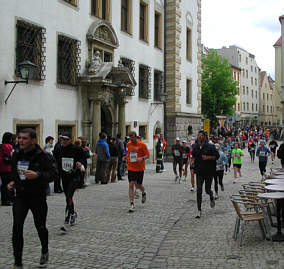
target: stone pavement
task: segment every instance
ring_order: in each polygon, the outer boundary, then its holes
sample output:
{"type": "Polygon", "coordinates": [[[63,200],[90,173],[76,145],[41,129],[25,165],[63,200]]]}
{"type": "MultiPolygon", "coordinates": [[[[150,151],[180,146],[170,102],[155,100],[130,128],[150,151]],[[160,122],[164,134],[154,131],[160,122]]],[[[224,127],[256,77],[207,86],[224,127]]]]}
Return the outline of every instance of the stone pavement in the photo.
{"type": "MultiPolygon", "coordinates": [[[[220,193],[220,197],[216,202],[216,207],[212,210],[209,205],[209,197],[203,192],[203,214],[201,219],[195,219],[196,209],[196,192],[192,193],[188,182],[180,184],[174,183],[171,163],[166,163],[167,172],[156,174],[154,165],[148,165],[144,180],[147,193],[147,202],[142,205],[140,199],[136,201],[136,211],[128,214],[128,184],[126,180],[118,183],[105,185],[91,185],[86,188],[75,193],[75,205],[79,215],[78,223],[63,236],[59,230],[64,218],[65,199],[63,194],[54,194],[48,198],[49,211],[48,216],[48,225],[50,240],[50,260],[48,268],[61,269],[151,269],[175,269],[202,268],[207,269],[246,268],[251,269],[284,268],[284,243],[274,243],[262,240],[258,224],[252,223],[247,225],[244,234],[243,246],[239,248],[239,242],[232,239],[233,229],[236,215],[229,199],[230,195],[238,192],[241,183],[259,180],[260,176],[257,162],[250,163],[246,150],[240,183],[232,184],[233,176],[232,171],[224,177],[225,191],[220,193]]],[[[0,269],[10,269],[13,262],[11,240],[12,214],[10,207],[0,207],[0,269]]],[[[23,259],[26,269],[37,268],[40,254],[40,244],[30,212],[25,224],[24,234],[25,242],[23,259]]],[[[281,163],[277,160],[273,167],[279,167],[281,163]]]]}

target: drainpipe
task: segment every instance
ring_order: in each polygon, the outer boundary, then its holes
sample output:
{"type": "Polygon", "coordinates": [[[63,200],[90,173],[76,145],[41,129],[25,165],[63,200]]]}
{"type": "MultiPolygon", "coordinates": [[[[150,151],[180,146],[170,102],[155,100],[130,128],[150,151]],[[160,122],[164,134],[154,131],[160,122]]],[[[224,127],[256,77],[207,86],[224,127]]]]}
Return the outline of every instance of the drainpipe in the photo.
{"type": "MultiPolygon", "coordinates": [[[[284,104],[284,15],[283,15],[279,17],[279,19],[281,26],[282,46],[281,44],[281,94],[282,112],[281,110],[282,115],[282,119],[283,121],[284,104]]],[[[282,127],[283,123],[283,122],[281,122],[280,124],[282,127]]]]}
{"type": "MultiPolygon", "coordinates": [[[[169,0],[164,0],[164,79],[164,93],[166,93],[167,92],[166,87],[166,38],[166,23],[167,5],[167,1],[169,0]]],[[[168,141],[167,132],[167,123],[166,108],[166,104],[167,100],[165,100],[164,104],[163,102],[164,118],[164,137],[166,141],[168,141]]],[[[167,153],[167,148],[166,151],[167,153]]]]}

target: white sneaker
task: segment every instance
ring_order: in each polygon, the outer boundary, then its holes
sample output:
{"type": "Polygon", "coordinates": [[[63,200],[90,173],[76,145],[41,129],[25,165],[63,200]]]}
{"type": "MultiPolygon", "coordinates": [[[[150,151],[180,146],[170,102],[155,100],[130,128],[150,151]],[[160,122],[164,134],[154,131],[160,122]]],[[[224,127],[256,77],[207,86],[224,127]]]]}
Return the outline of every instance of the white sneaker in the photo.
{"type": "Polygon", "coordinates": [[[193,191],[195,190],[193,186],[191,189],[191,192],[195,192],[193,191]]]}
{"type": "Polygon", "coordinates": [[[178,177],[178,182],[180,185],[181,181],[181,177],[178,177]]]}
{"type": "Polygon", "coordinates": [[[219,197],[218,194],[218,193],[215,193],[215,197],[214,197],[216,201],[219,197]]]}
{"type": "Polygon", "coordinates": [[[69,228],[67,223],[64,223],[60,228],[61,231],[66,233],[68,231],[68,227],[69,228]]]}
{"type": "Polygon", "coordinates": [[[200,218],[201,216],[201,211],[199,209],[198,211],[195,218],[200,218]]]}
{"type": "Polygon", "coordinates": [[[130,213],[134,212],[135,208],[134,204],[132,203],[130,206],[129,211],[130,213]]]}
{"type": "Polygon", "coordinates": [[[176,175],[175,178],[175,182],[177,182],[177,181],[179,178],[180,177],[176,175]]]}

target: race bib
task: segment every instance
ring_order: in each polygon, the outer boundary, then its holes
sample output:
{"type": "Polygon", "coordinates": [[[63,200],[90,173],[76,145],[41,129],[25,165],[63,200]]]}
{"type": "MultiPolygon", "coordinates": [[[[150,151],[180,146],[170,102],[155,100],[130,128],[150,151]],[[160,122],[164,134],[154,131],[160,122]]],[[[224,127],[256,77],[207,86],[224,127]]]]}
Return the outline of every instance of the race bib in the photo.
{"type": "Polygon", "coordinates": [[[138,153],[134,151],[133,151],[129,153],[130,155],[130,162],[137,162],[138,157],[138,153]]]}
{"type": "Polygon", "coordinates": [[[184,153],[183,152],[182,156],[185,160],[187,157],[188,156],[184,153]]]}
{"type": "Polygon", "coordinates": [[[178,150],[174,150],[174,154],[176,157],[180,157],[180,151],[178,150]]]}
{"type": "Polygon", "coordinates": [[[239,158],[240,157],[238,153],[235,153],[235,158],[239,158]]]}
{"type": "Polygon", "coordinates": [[[262,150],[259,154],[259,156],[264,157],[265,157],[266,153],[263,151],[262,150]]]}
{"type": "Polygon", "coordinates": [[[70,172],[73,168],[74,160],[73,158],[62,158],[62,170],[66,172],[70,172]]]}
{"type": "Polygon", "coordinates": [[[275,147],[275,145],[273,144],[269,146],[271,147],[270,148],[274,149],[275,147]]]}
{"type": "Polygon", "coordinates": [[[26,180],[26,178],[24,174],[24,171],[28,170],[28,169],[30,162],[28,161],[18,161],[17,165],[17,169],[19,176],[21,180],[26,180]]]}

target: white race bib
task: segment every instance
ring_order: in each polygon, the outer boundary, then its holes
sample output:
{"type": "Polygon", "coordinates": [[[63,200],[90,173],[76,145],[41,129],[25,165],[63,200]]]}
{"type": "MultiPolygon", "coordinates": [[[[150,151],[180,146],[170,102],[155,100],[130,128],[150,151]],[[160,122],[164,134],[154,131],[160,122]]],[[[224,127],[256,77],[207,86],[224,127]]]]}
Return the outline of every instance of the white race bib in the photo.
{"type": "Polygon", "coordinates": [[[66,172],[70,172],[73,168],[74,160],[74,158],[62,158],[62,170],[66,172]]]}
{"type": "Polygon", "coordinates": [[[180,151],[175,149],[174,151],[174,155],[177,157],[180,157],[180,151]]]}
{"type": "Polygon", "coordinates": [[[138,153],[134,151],[130,152],[129,151],[130,157],[130,162],[137,162],[138,157],[138,153]]]}
{"type": "Polygon", "coordinates": [[[264,151],[260,151],[259,156],[264,157],[266,154],[264,151]]]}
{"type": "Polygon", "coordinates": [[[26,178],[24,174],[24,171],[28,170],[28,169],[30,162],[28,161],[18,161],[17,165],[17,169],[19,176],[21,180],[26,180],[26,178]]]}

